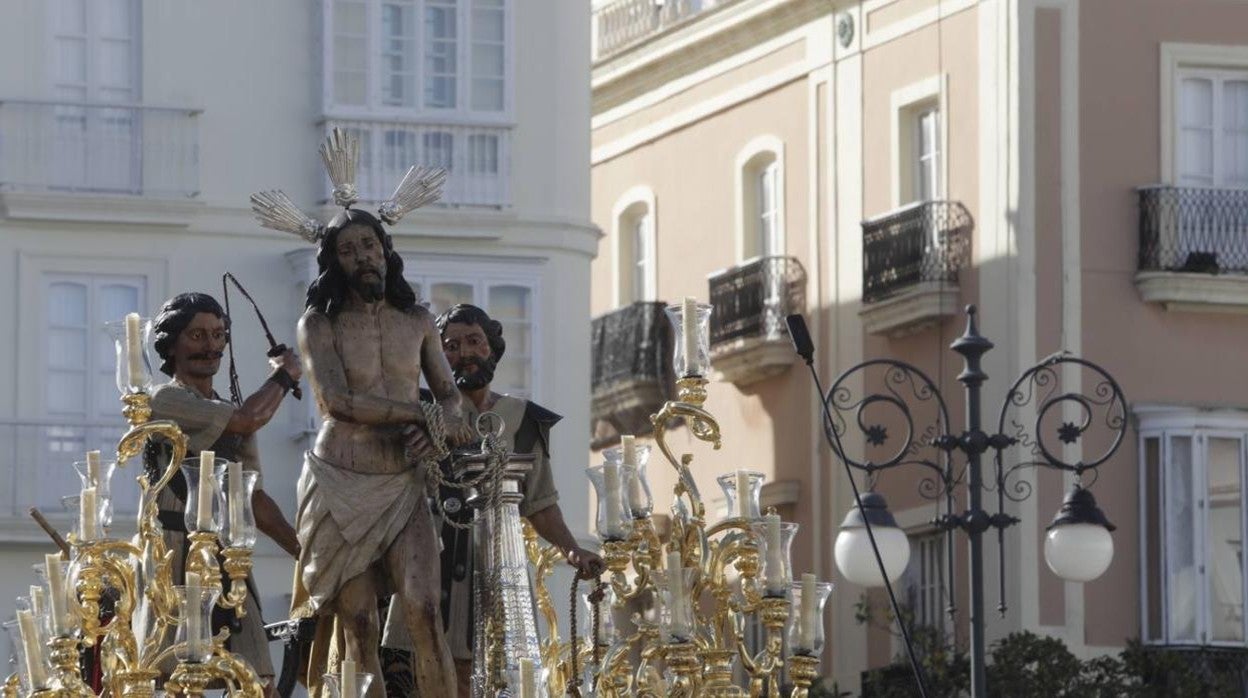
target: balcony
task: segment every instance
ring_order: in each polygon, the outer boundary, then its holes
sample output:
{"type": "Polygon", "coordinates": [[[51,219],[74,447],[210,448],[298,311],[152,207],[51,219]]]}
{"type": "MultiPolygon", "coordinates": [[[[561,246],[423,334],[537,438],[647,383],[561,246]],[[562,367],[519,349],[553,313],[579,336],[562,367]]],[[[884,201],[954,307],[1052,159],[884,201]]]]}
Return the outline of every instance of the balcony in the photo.
{"type": "Polygon", "coordinates": [[[964,206],[957,201],[926,201],[914,203],[862,223],[864,268],[862,317],[866,331],[895,338],[918,332],[959,311],[958,271],[964,265],[974,221],[964,206]]]}
{"type": "Polygon", "coordinates": [[[1138,189],[1140,244],[1136,284],[1143,301],[1159,303],[1168,310],[1186,311],[1248,312],[1248,189],[1225,189],[1161,186],[1151,186],[1138,189]]]}
{"type": "Polygon", "coordinates": [[[792,366],[794,354],[788,338],[785,317],[790,314],[804,312],[806,273],[798,260],[787,257],[762,257],[708,276],[709,297],[714,309],[710,322],[710,353],[713,367],[721,374],[718,378],[743,386],[778,375],[792,366]]]}
{"type": "Polygon", "coordinates": [[[0,192],[59,192],[177,198],[192,198],[199,194],[198,110],[129,105],[0,99],[0,192]]]}
{"type": "MultiPolygon", "coordinates": [[[[410,166],[419,165],[444,168],[449,172],[438,206],[445,208],[473,208],[502,209],[510,206],[510,161],[511,127],[495,125],[474,125],[367,119],[328,119],[324,124],[326,131],[338,127],[356,135],[360,141],[360,159],[357,171],[357,186],[362,200],[374,203],[387,200],[410,166]]],[[[326,177],[326,200],[330,200],[332,186],[326,177]]]]}
{"type": "Polygon", "coordinates": [[[672,369],[673,333],[664,312],[664,302],[637,302],[594,318],[591,333],[592,388],[591,409],[591,447],[600,448],[615,442],[621,434],[646,434],[653,431],[648,417],[659,410],[667,399],[674,396],[674,378],[672,369]]]}
{"type": "Polygon", "coordinates": [[[651,38],[689,23],[700,15],[726,6],[739,0],[615,0],[593,11],[594,61],[607,59],[651,38]]]}
{"type": "MultiPolygon", "coordinates": [[[[0,420],[0,463],[6,463],[0,481],[0,541],[48,544],[48,539],[28,516],[28,509],[34,505],[61,531],[69,530],[77,518],[76,503],[63,506],[62,498],[77,495],[81,488],[80,480],[73,467],[73,461],[83,460],[88,450],[101,450],[107,460],[113,460],[107,454],[115,452],[117,441],[127,428],[123,421],[86,423],[50,420],[0,420]]],[[[137,458],[126,468],[116,470],[112,479],[112,502],[115,530],[133,531],[133,518],[138,508],[138,490],[132,480],[142,469],[142,462],[137,458]]]]}

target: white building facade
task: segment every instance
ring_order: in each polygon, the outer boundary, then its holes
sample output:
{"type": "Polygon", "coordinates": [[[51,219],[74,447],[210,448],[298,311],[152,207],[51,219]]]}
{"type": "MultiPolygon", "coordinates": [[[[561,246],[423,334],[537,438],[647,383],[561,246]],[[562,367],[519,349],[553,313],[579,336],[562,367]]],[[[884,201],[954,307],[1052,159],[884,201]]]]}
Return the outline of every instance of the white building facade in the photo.
{"type": "MultiPolygon", "coordinates": [[[[64,532],[72,525],[59,500],[79,490],[71,464],[91,448],[111,449],[124,427],[113,379],[113,348],[101,324],[133,311],[150,316],[166,298],[192,289],[221,297],[222,273],[232,272],[256,298],[278,340],[292,345],[306,285],[315,277],[315,249],[294,237],[261,229],[250,216],[248,197],[254,191],[280,187],[308,212],[326,220],[333,212],[316,148],[327,129],[337,126],[356,132],[363,143],[358,180],[367,210],[386,197],[410,164],[440,165],[450,171],[442,204],[410,214],[392,232],[410,282],[436,313],[459,301],[479,304],[504,323],[509,348],[495,380],[508,393],[525,395],[566,416],[553,436],[553,458],[567,521],[583,539],[587,514],[582,476],[589,431],[589,273],[600,235],[589,216],[589,8],[571,3],[507,0],[295,0],[203,3],[130,0],[14,0],[0,29],[0,164],[0,274],[8,279],[0,320],[8,329],[0,345],[0,457],[0,617],[34,578],[30,568],[51,545],[26,513],[36,505],[64,532]]],[[[289,400],[260,435],[265,487],[292,520],[301,458],[318,421],[314,405],[289,400]]],[[[244,394],[254,390],[267,375],[264,334],[243,299],[233,296],[233,344],[244,394]]],[[[266,539],[257,548],[256,569],[268,621],[285,617],[293,562],[266,539]]],[[[117,533],[133,529],[136,464],[114,476],[117,533]]],[[[224,395],[229,379],[223,370],[215,385],[224,395]]]]}

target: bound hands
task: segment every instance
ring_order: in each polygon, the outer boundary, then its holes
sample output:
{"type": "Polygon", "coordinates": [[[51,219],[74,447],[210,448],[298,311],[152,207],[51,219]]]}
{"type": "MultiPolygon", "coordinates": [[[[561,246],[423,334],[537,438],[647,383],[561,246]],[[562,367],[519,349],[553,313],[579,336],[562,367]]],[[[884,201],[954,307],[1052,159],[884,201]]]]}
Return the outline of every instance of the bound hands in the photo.
{"type": "Polygon", "coordinates": [[[575,547],[565,552],[565,558],[569,564],[577,569],[577,577],[581,579],[597,579],[606,569],[604,560],[598,554],[580,547],[575,547]]]}
{"type": "MultiPolygon", "coordinates": [[[[415,424],[410,424],[404,428],[403,433],[407,450],[409,463],[414,465],[424,460],[434,460],[438,455],[426,428],[415,424]]],[[[446,439],[446,446],[450,448],[475,441],[478,437],[464,419],[460,418],[445,419],[446,439]]]]}

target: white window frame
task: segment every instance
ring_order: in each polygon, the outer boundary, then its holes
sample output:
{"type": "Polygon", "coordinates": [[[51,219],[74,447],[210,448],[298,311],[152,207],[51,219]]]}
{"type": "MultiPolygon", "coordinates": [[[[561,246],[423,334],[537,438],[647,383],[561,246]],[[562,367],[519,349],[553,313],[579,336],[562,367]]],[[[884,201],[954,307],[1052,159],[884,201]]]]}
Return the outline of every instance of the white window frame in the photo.
{"type": "Polygon", "coordinates": [[[365,105],[341,105],[334,102],[334,34],[332,21],[334,0],[321,0],[321,40],[324,47],[322,69],[322,109],[326,119],[388,120],[400,123],[428,123],[512,126],[514,121],[515,55],[515,0],[504,0],[504,64],[503,109],[496,111],[479,111],[471,109],[471,28],[470,19],[473,0],[458,0],[456,49],[457,71],[455,108],[424,107],[424,67],[425,57],[423,40],[425,0],[412,0],[417,16],[418,35],[415,87],[417,98],[416,107],[388,106],[382,103],[380,79],[381,75],[381,17],[380,0],[366,0],[366,74],[365,105]]]}
{"type": "Polygon", "coordinates": [[[657,299],[658,286],[657,209],[654,191],[646,186],[637,186],[628,190],[617,200],[612,209],[613,285],[613,305],[617,308],[637,301],[657,299]],[[634,288],[634,274],[638,264],[638,250],[634,249],[633,237],[637,222],[647,216],[651,222],[645,232],[649,236],[648,247],[653,256],[646,268],[646,277],[644,287],[640,289],[634,288]]]}
{"type": "MultiPolygon", "coordinates": [[[[103,41],[116,39],[101,35],[98,16],[106,7],[91,0],[84,0],[85,12],[85,34],[74,36],[83,40],[85,56],[87,60],[85,84],[73,86],[84,90],[86,96],[81,101],[89,103],[109,103],[98,94],[105,86],[99,84],[98,74],[92,70],[93,58],[97,58],[96,47],[103,41]]],[[[126,40],[130,43],[130,72],[132,84],[129,89],[130,97],[122,103],[133,105],[140,103],[142,92],[142,3],[137,0],[128,0],[131,7],[130,37],[126,40]]],[[[52,0],[45,4],[45,20],[50,39],[47,43],[46,54],[50,95],[53,100],[61,99],[56,90],[60,85],[60,77],[57,73],[58,64],[56,39],[60,36],[57,32],[58,24],[59,0],[52,0]]]]}
{"type": "Polygon", "coordinates": [[[767,254],[761,232],[761,177],[764,171],[774,167],[775,210],[773,220],[774,226],[772,235],[777,254],[783,255],[787,249],[785,195],[785,143],[775,135],[765,134],[753,138],[737,153],[734,163],[735,181],[735,251],[738,264],[767,254]]]}
{"type": "Polygon", "coordinates": [[[1178,185],[1178,154],[1179,140],[1177,136],[1180,92],[1178,85],[1184,71],[1198,69],[1248,71],[1248,45],[1217,45],[1171,42],[1162,42],[1160,50],[1160,130],[1161,156],[1160,171],[1163,184],[1178,185]]]}
{"type": "Polygon", "coordinates": [[[908,600],[913,600],[910,610],[914,613],[913,625],[934,628],[943,633],[947,628],[947,617],[945,610],[948,604],[947,573],[946,569],[947,563],[946,533],[935,529],[927,529],[907,533],[911,548],[911,564],[917,565],[916,574],[908,575],[906,591],[908,600]],[[924,586],[923,579],[935,573],[934,586],[936,605],[930,608],[921,607],[922,598],[933,585],[924,586]],[[934,560],[935,570],[922,569],[923,560],[922,551],[923,546],[931,547],[929,561],[934,560]]]}
{"type": "MultiPolygon", "coordinates": [[[[1244,471],[1248,463],[1248,411],[1232,409],[1205,409],[1179,406],[1139,405],[1134,410],[1138,425],[1139,490],[1141,522],[1147,519],[1150,493],[1155,489],[1158,507],[1164,512],[1167,506],[1166,487],[1172,437],[1190,437],[1192,441],[1193,491],[1201,493],[1196,501],[1203,502],[1207,492],[1206,462],[1207,442],[1209,438],[1232,438],[1240,440],[1241,486],[1240,520],[1242,541],[1248,529],[1248,474],[1244,471]],[[1158,439],[1158,483],[1149,482],[1146,458],[1146,441],[1150,439],[1158,439]]],[[[1195,547],[1194,567],[1198,570],[1197,596],[1196,639],[1171,640],[1168,626],[1169,614],[1166,517],[1159,518],[1158,527],[1160,561],[1151,561],[1148,555],[1150,548],[1147,525],[1141,525],[1139,529],[1141,594],[1140,598],[1141,636],[1145,643],[1158,645],[1195,643],[1203,646],[1248,647],[1248,613],[1244,614],[1243,641],[1216,641],[1209,639],[1211,624],[1209,586],[1210,565],[1207,541],[1208,507],[1201,503],[1192,536],[1203,544],[1195,547]],[[1149,627],[1150,584],[1160,584],[1160,629],[1149,627]],[[1152,577],[1154,567],[1162,573],[1152,577]]],[[[1248,608],[1248,565],[1241,563],[1241,602],[1248,608]]]]}
{"type": "MultiPolygon", "coordinates": [[[[110,256],[82,256],[48,251],[22,250],[17,253],[18,297],[30,300],[17,305],[16,366],[43,366],[47,340],[44,335],[46,299],[42,290],[45,279],[54,274],[135,277],[143,278],[146,285],[146,307],[141,314],[150,315],[158,301],[168,296],[168,261],[160,258],[110,256]]],[[[19,371],[16,377],[16,404],[37,406],[37,413],[44,414],[44,383],[42,371],[19,371]]],[[[0,541],[24,539],[29,530],[24,514],[8,516],[0,506],[0,541]]],[[[17,477],[11,496],[16,505],[28,504],[36,499],[35,474],[31,473],[29,477],[17,477]]],[[[68,526],[71,517],[60,512],[47,512],[55,524],[68,526]]],[[[158,372],[155,354],[151,354],[154,372],[158,372]]],[[[124,425],[121,415],[118,401],[118,423],[124,425]]],[[[124,526],[125,521],[118,521],[114,526],[124,526]]],[[[71,462],[65,462],[65,468],[70,468],[71,462]]]]}
{"type": "Polygon", "coordinates": [[[918,176],[917,149],[918,116],[933,109],[938,113],[937,153],[938,157],[935,191],[938,199],[947,196],[949,173],[949,115],[947,93],[947,73],[941,73],[893,91],[890,96],[891,207],[895,208],[916,201],[918,176]]]}

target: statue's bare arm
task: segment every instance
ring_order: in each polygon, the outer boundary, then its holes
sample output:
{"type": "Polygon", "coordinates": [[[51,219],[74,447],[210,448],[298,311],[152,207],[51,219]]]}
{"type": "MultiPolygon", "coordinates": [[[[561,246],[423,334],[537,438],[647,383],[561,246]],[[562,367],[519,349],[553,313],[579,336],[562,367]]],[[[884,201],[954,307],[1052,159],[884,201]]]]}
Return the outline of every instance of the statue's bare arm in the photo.
{"type": "Polygon", "coordinates": [[[336,420],[370,425],[425,424],[425,416],[417,402],[406,402],[355,392],[349,387],[343,365],[334,345],[334,332],[329,318],[318,312],[307,312],[300,320],[298,326],[299,347],[312,390],[322,411],[336,420]]]}

